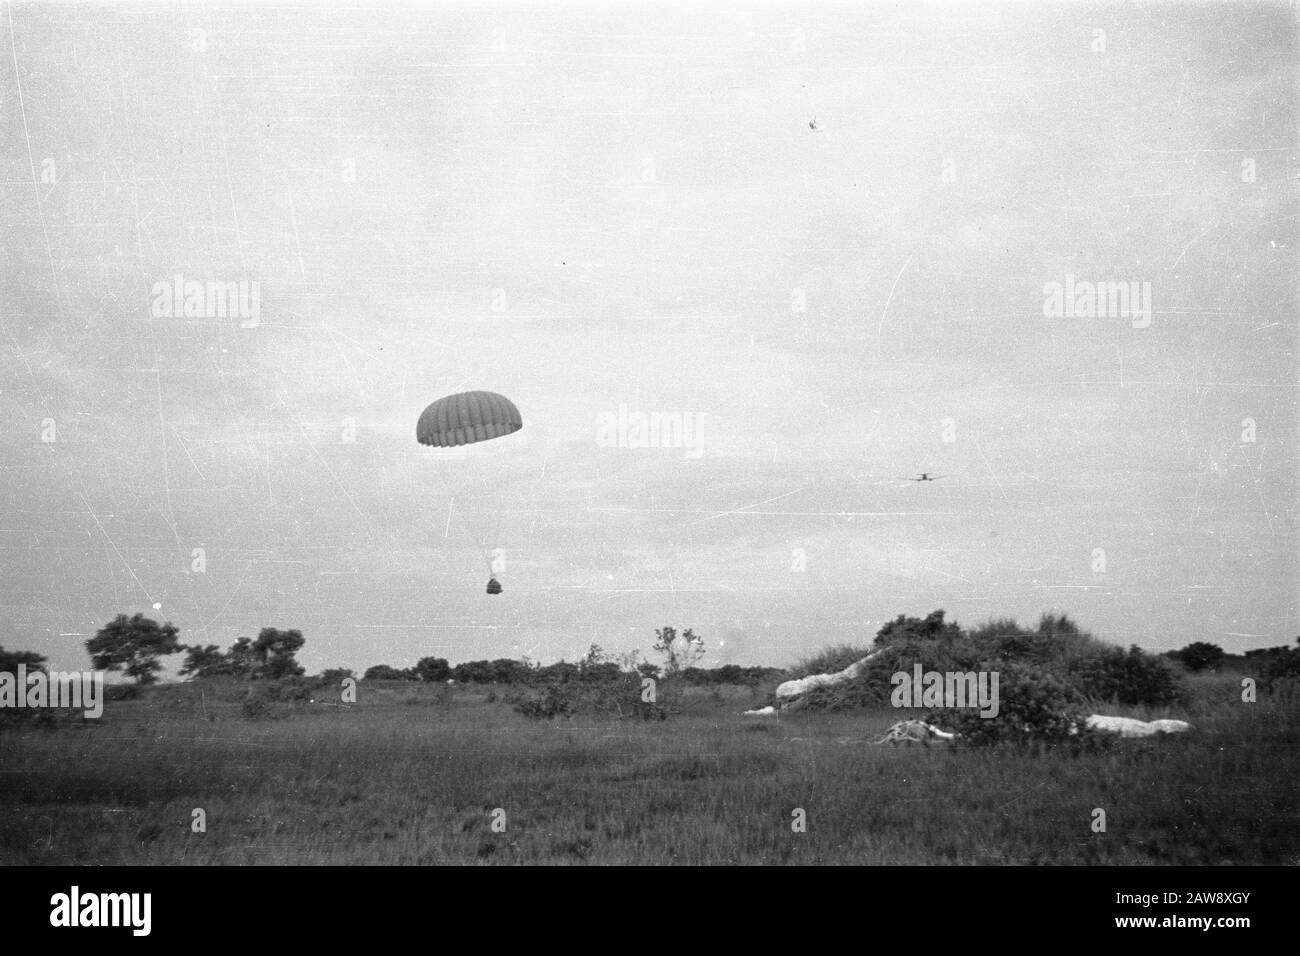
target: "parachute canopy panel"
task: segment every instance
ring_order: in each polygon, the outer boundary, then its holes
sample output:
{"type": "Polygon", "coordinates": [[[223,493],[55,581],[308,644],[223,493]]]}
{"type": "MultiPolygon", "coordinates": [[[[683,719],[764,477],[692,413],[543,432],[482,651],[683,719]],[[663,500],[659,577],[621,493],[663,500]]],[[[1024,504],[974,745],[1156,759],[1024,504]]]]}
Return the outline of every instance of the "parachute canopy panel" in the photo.
{"type": "Polygon", "coordinates": [[[417,424],[417,439],[421,444],[440,447],[453,447],[492,439],[514,433],[522,428],[522,418],[515,404],[500,394],[486,391],[470,391],[441,398],[429,405],[421,415],[417,424]]]}

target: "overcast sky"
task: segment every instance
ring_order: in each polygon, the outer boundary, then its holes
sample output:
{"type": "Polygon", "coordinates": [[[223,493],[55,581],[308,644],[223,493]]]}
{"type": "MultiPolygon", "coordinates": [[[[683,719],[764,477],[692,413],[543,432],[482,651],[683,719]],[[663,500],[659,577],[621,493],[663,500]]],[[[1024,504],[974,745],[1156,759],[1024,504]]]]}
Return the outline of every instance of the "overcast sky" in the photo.
{"type": "Polygon", "coordinates": [[[120,611],[174,622],[186,642],[226,645],[265,626],[302,629],[308,669],[414,663],[420,656],[578,658],[593,640],[609,650],[649,649],[657,626],[693,627],[708,642],[707,663],[786,664],[831,642],[868,643],[885,619],[942,608],[962,624],[1064,610],[1101,638],[1162,650],[1205,639],[1233,651],[1292,642],[1298,633],[1296,20],[1285,4],[813,6],[518,6],[13,4],[0,19],[3,231],[0,241],[0,644],[45,653],[56,667],[88,666],[83,641],[120,611]],[[416,444],[415,419],[431,400],[468,388],[501,391],[520,407],[524,430],[455,456],[416,444]],[[1068,279],[1150,284],[1151,320],[1115,314],[1044,316],[1045,287],[1068,279]],[[183,280],[257,283],[259,317],[167,314],[154,286],[183,280]],[[609,447],[597,422],[627,412],[683,413],[698,428],[696,448],[609,447]],[[488,597],[482,545],[501,549],[503,594],[488,597]]]}

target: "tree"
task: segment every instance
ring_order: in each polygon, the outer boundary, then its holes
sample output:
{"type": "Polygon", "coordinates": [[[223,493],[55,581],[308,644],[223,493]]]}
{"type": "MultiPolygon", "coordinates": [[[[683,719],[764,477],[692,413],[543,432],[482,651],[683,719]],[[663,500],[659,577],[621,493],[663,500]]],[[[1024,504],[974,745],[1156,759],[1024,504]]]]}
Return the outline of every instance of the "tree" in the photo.
{"type": "Polygon", "coordinates": [[[492,671],[492,682],[500,684],[511,684],[523,682],[530,672],[526,665],[515,659],[494,659],[490,664],[492,671]]]}
{"type": "Polygon", "coordinates": [[[131,619],[122,613],[86,642],[86,648],[92,659],[92,665],[96,670],[122,671],[142,685],[156,682],[162,665],[158,658],[181,652],[177,630],[170,622],[161,625],[137,612],[131,619]]]}
{"type": "Polygon", "coordinates": [[[240,637],[231,647],[226,655],[224,668],[222,672],[241,677],[248,677],[250,682],[257,668],[257,661],[253,646],[253,639],[246,637],[240,637]]]}
{"type": "Polygon", "coordinates": [[[489,683],[493,682],[495,672],[491,662],[484,660],[479,660],[461,663],[452,668],[452,675],[458,683],[489,683]]]}
{"type": "Polygon", "coordinates": [[[419,660],[415,666],[416,671],[422,681],[429,682],[444,682],[451,677],[451,667],[446,659],[434,657],[426,657],[419,660]]]}
{"type": "Polygon", "coordinates": [[[1169,655],[1180,661],[1188,670],[1197,671],[1215,668],[1221,662],[1225,655],[1225,651],[1219,646],[1206,642],[1195,642],[1169,655]]]}
{"type": "Polygon", "coordinates": [[[412,679],[412,672],[405,669],[400,670],[389,665],[380,664],[368,668],[363,675],[363,680],[401,680],[412,679]]]}
{"type": "Polygon", "coordinates": [[[1065,614],[1054,614],[1049,612],[1041,614],[1037,632],[1040,635],[1056,636],[1061,635],[1077,635],[1081,633],[1078,625],[1065,614]]]}
{"type": "Polygon", "coordinates": [[[196,678],[205,678],[228,672],[226,658],[217,644],[188,646],[184,648],[186,655],[184,663],[178,672],[182,676],[192,676],[196,678]]]}
{"type": "Polygon", "coordinates": [[[25,665],[29,673],[45,669],[47,658],[39,653],[27,651],[7,651],[0,645],[0,672],[9,672],[17,676],[19,665],[25,665]]]}
{"type": "Polygon", "coordinates": [[[578,664],[578,679],[588,683],[605,683],[618,681],[624,676],[624,672],[616,661],[610,659],[599,645],[592,643],[585,657],[578,664]]]}
{"type": "Polygon", "coordinates": [[[295,654],[305,643],[305,639],[299,630],[280,631],[274,628],[263,628],[252,646],[253,654],[257,662],[257,676],[268,679],[277,680],[285,677],[300,676],[305,673],[304,667],[295,661],[295,654]]]}
{"type": "Polygon", "coordinates": [[[331,668],[325,670],[316,678],[317,682],[323,686],[335,686],[341,684],[344,679],[355,679],[354,673],[351,669],[345,668],[331,668]]]}
{"type": "Polygon", "coordinates": [[[1284,646],[1277,649],[1277,653],[1269,657],[1265,662],[1264,685],[1272,690],[1281,681],[1300,678],[1300,649],[1294,649],[1284,646]]]}
{"type": "Polygon", "coordinates": [[[652,649],[664,656],[665,662],[663,673],[665,678],[674,677],[681,671],[696,664],[705,654],[704,642],[702,638],[693,634],[692,629],[688,628],[679,636],[674,627],[666,626],[655,631],[657,639],[652,649]]]}

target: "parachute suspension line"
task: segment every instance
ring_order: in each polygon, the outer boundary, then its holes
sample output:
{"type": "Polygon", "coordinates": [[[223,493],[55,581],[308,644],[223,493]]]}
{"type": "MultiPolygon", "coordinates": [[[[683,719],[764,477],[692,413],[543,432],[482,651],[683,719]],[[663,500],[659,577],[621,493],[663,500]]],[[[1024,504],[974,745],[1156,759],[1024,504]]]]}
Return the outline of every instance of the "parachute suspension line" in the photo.
{"type": "Polygon", "coordinates": [[[470,539],[479,551],[487,566],[490,576],[492,571],[489,541],[483,534],[482,526],[471,517],[474,510],[474,496],[465,494],[468,484],[461,489],[461,497],[470,497],[468,506],[463,505],[457,512],[470,539]]]}
{"type": "MultiPolygon", "coordinates": [[[[445,396],[426,407],[416,424],[416,439],[420,444],[443,448],[452,448],[486,441],[511,435],[523,427],[523,420],[516,406],[506,397],[493,392],[473,391],[445,396]]],[[[471,503],[461,502],[460,517],[483,556],[490,575],[488,594],[496,594],[502,591],[494,575],[492,552],[501,528],[506,492],[501,482],[491,482],[485,474],[479,507],[491,507],[500,496],[490,539],[484,536],[481,528],[472,518],[474,496],[464,487],[450,497],[444,537],[448,536],[456,497],[469,498],[471,503]]],[[[513,466],[513,456],[505,455],[507,465],[513,466]]],[[[485,459],[490,463],[494,457],[489,453],[485,459]]]]}
{"type": "Polygon", "coordinates": [[[481,529],[472,518],[476,499],[471,481],[452,485],[449,489],[448,507],[445,520],[443,538],[449,539],[454,518],[458,519],[466,534],[483,557],[490,569],[490,558],[481,529]]]}
{"type": "Polygon", "coordinates": [[[508,454],[505,460],[506,466],[504,480],[498,484],[498,499],[495,503],[495,517],[492,537],[490,543],[494,547],[500,547],[500,534],[505,506],[509,501],[509,493],[514,475],[515,465],[515,454],[508,454]]]}

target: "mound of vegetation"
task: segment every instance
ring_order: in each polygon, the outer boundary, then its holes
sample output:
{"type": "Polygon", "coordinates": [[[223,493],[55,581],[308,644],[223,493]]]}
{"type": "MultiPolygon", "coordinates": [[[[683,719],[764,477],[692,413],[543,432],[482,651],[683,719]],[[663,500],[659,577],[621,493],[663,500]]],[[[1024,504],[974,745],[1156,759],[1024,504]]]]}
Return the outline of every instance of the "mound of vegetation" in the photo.
{"type": "MultiPolygon", "coordinates": [[[[646,694],[647,666],[622,668],[617,662],[609,660],[597,645],[592,645],[586,657],[577,664],[533,669],[528,685],[531,689],[505,697],[519,713],[531,719],[545,719],[582,715],[657,720],[665,719],[669,711],[659,703],[657,692],[646,694]]],[[[650,686],[655,687],[654,677],[649,677],[650,686]]]]}
{"type": "MultiPolygon", "coordinates": [[[[817,711],[883,707],[891,703],[900,672],[911,680],[918,667],[922,673],[999,673],[997,717],[981,717],[977,708],[952,708],[932,712],[928,719],[960,734],[969,742],[980,744],[1005,739],[1058,740],[1070,735],[1085,715],[1107,702],[1131,705],[1164,706],[1182,701],[1180,677],[1167,661],[1132,647],[1127,651],[1104,642],[1083,631],[1065,615],[1044,614],[1034,629],[1024,628],[1011,619],[992,620],[972,629],[964,630],[938,610],[923,619],[901,615],[880,629],[874,647],[883,651],[871,660],[858,678],[841,684],[813,689],[801,699],[800,706],[817,711]]],[[[841,644],[803,661],[792,672],[799,675],[836,672],[861,659],[869,650],[841,644]]]]}
{"type": "Polygon", "coordinates": [[[959,734],[966,743],[978,746],[1008,741],[1035,741],[1060,742],[1077,733],[1087,716],[1081,695],[1064,680],[1042,667],[1034,664],[1002,660],[988,662],[988,666],[999,673],[998,712],[993,716],[982,716],[978,708],[945,708],[934,711],[930,720],[951,732],[959,734]]]}
{"type": "Polygon", "coordinates": [[[1108,648],[1094,658],[1083,658],[1071,662],[1068,671],[1069,676],[1084,696],[1093,701],[1114,701],[1121,704],[1157,706],[1180,703],[1185,697],[1179,677],[1162,659],[1145,653],[1135,646],[1131,646],[1127,653],[1119,648],[1108,648]]]}

